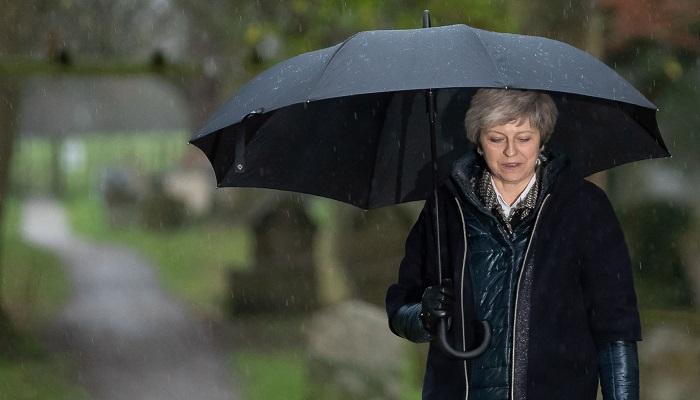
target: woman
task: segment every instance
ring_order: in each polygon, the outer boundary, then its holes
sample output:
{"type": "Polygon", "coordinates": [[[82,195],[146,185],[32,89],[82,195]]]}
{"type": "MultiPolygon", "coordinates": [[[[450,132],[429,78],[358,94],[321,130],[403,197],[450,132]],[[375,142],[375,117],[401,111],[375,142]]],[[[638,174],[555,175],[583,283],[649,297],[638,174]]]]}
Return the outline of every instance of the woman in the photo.
{"type": "Polygon", "coordinates": [[[544,150],[558,117],[556,107],[550,96],[540,92],[481,88],[473,97],[465,119],[466,134],[477,150],[459,159],[439,193],[443,282],[440,286],[434,245],[432,201],[428,201],[407,238],[405,256],[400,266],[398,282],[389,287],[386,302],[391,331],[413,342],[428,342],[440,317],[448,317],[453,348],[466,351],[481,343],[480,320],[490,321],[492,340],[484,355],[469,361],[452,360],[431,345],[423,385],[423,399],[538,399],[595,399],[599,376],[605,399],[638,399],[638,372],[636,342],[642,338],[628,252],[620,226],[604,192],[575,173],[564,155],[544,150]]]}

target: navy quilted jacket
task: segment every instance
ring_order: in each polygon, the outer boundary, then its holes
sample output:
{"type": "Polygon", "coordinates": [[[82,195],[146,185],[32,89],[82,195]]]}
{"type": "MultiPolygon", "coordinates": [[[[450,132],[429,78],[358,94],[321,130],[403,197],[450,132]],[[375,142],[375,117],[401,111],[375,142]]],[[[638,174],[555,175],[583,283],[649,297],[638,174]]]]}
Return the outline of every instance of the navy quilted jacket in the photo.
{"type": "MultiPolygon", "coordinates": [[[[423,390],[423,399],[466,399],[469,392],[473,399],[509,398],[514,399],[595,399],[598,380],[597,346],[615,340],[641,340],[640,326],[627,247],[617,219],[604,192],[578,175],[567,163],[564,156],[553,156],[546,168],[535,214],[522,224],[521,235],[508,244],[469,194],[470,180],[478,176],[479,160],[472,153],[457,162],[451,178],[439,189],[443,267],[454,283],[457,296],[450,333],[453,347],[464,351],[479,343],[478,318],[486,318],[495,323],[496,334],[491,347],[482,358],[469,362],[449,359],[431,344],[426,369],[423,390]],[[489,266],[489,257],[501,258],[500,267],[508,267],[508,271],[488,275],[478,274],[489,266]],[[483,289],[495,283],[491,279],[501,279],[507,288],[499,298],[483,289]],[[489,238],[479,238],[479,229],[489,233],[489,238]],[[488,256],[479,258],[479,251],[488,256]],[[523,235],[532,239],[522,241],[523,235]]],[[[439,284],[432,227],[432,203],[428,201],[408,236],[405,256],[400,266],[398,282],[389,287],[386,302],[389,319],[403,305],[419,302],[425,287],[439,284]]]]}

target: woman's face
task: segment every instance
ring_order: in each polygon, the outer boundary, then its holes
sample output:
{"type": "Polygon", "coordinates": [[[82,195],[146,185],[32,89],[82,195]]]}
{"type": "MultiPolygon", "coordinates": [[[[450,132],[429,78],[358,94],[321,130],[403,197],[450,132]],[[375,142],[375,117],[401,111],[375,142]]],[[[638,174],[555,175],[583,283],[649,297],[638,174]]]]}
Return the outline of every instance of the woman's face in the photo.
{"type": "Polygon", "coordinates": [[[528,182],[535,170],[536,162],[539,153],[541,142],[541,134],[539,130],[531,126],[527,117],[506,124],[489,127],[482,132],[479,140],[486,163],[494,179],[499,180],[504,184],[523,184],[528,182]]]}

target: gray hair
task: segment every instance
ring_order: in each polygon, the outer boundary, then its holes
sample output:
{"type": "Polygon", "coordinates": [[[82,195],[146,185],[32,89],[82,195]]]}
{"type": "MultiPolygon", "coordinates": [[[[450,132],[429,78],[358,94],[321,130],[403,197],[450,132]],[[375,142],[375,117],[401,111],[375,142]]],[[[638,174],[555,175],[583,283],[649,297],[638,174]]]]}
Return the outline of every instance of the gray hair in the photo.
{"type": "Polygon", "coordinates": [[[482,89],[478,90],[471,100],[470,106],[465,116],[465,126],[468,140],[479,146],[479,138],[483,129],[527,118],[532,126],[540,131],[542,145],[548,141],[553,131],[558,115],[557,107],[551,97],[545,93],[527,90],[501,89],[482,89]]]}

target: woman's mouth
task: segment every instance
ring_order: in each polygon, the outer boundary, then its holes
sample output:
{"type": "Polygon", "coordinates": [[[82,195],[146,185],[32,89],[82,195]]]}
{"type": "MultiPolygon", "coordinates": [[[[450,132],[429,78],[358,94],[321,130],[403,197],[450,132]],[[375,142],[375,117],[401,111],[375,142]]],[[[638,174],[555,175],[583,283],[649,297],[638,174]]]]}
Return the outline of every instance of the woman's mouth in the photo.
{"type": "Polygon", "coordinates": [[[501,164],[503,168],[508,169],[515,169],[517,168],[522,164],[518,163],[503,163],[505,164],[501,164]]]}

